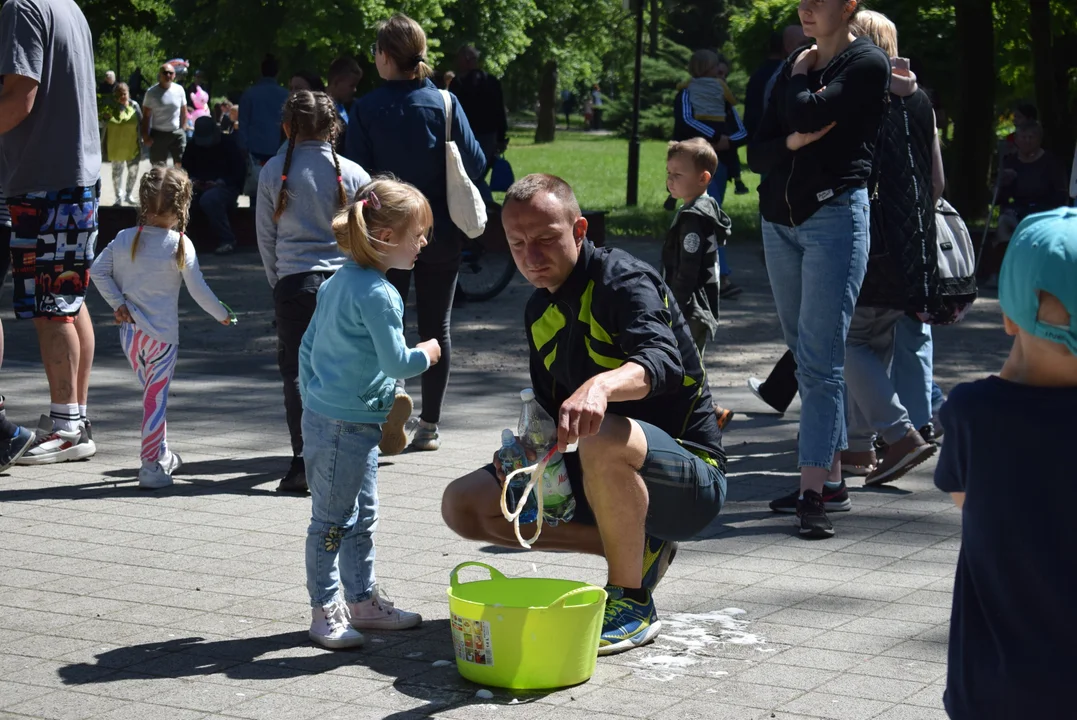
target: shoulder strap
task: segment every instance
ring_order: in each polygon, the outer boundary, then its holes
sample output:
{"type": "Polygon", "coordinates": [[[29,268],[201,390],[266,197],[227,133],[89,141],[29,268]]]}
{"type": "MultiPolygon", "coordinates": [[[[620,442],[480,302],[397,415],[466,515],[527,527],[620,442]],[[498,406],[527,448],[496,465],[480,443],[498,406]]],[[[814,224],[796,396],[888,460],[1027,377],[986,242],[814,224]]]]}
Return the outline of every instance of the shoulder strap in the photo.
{"type": "Polygon", "coordinates": [[[446,143],[451,142],[452,138],[451,134],[452,122],[452,101],[450,93],[445,90],[439,90],[440,93],[443,99],[445,111],[445,139],[446,143]]]}

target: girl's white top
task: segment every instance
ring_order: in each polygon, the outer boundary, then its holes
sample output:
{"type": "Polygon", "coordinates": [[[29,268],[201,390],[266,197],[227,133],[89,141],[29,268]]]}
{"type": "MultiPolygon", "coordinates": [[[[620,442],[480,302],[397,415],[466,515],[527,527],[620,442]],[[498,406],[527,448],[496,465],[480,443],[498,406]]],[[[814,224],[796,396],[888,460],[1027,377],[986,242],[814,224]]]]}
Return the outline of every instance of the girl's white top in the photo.
{"type": "Polygon", "coordinates": [[[177,231],[147,226],[142,231],[136,256],[131,258],[131,247],[139,228],[124,229],[98,256],[91,267],[90,275],[94,285],[114,310],[123,305],[127,306],[137,328],[156,340],[178,345],[179,333],[178,300],[181,283],[186,283],[190,295],[206,312],[220,322],[229,318],[228,312],[204,280],[193,244],[184,235],[186,262],[183,268],[178,267],[175,257],[181,237],[177,231]]]}

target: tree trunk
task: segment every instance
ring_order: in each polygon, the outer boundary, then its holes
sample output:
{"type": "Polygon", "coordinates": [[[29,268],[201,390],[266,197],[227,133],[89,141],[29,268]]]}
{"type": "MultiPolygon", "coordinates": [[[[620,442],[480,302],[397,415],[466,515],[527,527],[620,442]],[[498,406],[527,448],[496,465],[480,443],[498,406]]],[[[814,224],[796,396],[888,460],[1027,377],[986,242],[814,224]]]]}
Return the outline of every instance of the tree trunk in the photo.
{"type": "Polygon", "coordinates": [[[648,53],[651,58],[658,58],[659,43],[660,27],[659,27],[661,0],[650,0],[650,7],[649,30],[649,49],[648,53]]]}
{"type": "Polygon", "coordinates": [[[535,139],[535,143],[546,143],[555,141],[556,123],[556,95],[558,68],[556,61],[550,60],[544,66],[541,77],[539,93],[539,106],[535,139]]]}
{"type": "Polygon", "coordinates": [[[957,96],[953,116],[955,126],[951,158],[951,166],[947,168],[951,202],[970,222],[976,222],[983,214],[987,205],[989,166],[996,153],[995,124],[995,83],[994,36],[992,3],[981,0],[954,0],[956,25],[955,42],[957,96]]]}
{"type": "Polygon", "coordinates": [[[1044,129],[1044,146],[1055,151],[1060,150],[1068,129],[1065,125],[1065,119],[1060,111],[1058,89],[1055,79],[1054,64],[1054,54],[1052,50],[1052,37],[1050,0],[1029,0],[1029,33],[1033,64],[1034,83],[1036,94],[1036,100],[1040,121],[1044,129]]]}

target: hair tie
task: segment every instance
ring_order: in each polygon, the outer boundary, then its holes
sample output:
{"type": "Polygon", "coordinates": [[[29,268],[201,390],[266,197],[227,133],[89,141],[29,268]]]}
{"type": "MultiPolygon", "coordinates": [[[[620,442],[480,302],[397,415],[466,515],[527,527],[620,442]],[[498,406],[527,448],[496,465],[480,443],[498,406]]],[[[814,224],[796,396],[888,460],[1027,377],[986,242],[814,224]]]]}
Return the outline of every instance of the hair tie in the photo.
{"type": "Polygon", "coordinates": [[[368,195],[368,199],[372,207],[376,210],[380,210],[382,206],[380,200],[376,194],[372,189],[368,195]]]}
{"type": "Polygon", "coordinates": [[[338,184],[341,183],[342,183],[342,176],[338,174],[337,179],[338,184]]]}
{"type": "Polygon", "coordinates": [[[287,176],[286,174],[282,174],[281,178],[282,182],[283,182],[287,180],[287,176]]]}
{"type": "Polygon", "coordinates": [[[425,61],[425,57],[421,54],[417,54],[419,55],[414,56],[413,61],[416,66],[425,61]]]}

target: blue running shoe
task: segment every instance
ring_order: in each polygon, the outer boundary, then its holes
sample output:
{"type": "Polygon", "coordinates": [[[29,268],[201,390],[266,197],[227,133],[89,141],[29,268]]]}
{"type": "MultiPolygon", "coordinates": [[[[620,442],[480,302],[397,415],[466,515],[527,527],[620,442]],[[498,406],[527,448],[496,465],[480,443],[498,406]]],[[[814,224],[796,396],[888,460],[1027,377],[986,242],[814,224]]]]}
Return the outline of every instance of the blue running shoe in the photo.
{"type": "Polygon", "coordinates": [[[665,574],[676,555],[678,548],[678,543],[671,541],[662,540],[653,536],[647,535],[645,539],[643,566],[642,587],[652,594],[665,574]]]}
{"type": "Polygon", "coordinates": [[[658,619],[654,604],[649,592],[647,603],[641,603],[625,596],[623,587],[607,586],[608,599],[606,604],[602,631],[599,642],[598,655],[602,656],[620,653],[652,642],[660,632],[662,623],[658,619]]]}
{"type": "Polygon", "coordinates": [[[18,427],[14,437],[5,441],[0,441],[0,472],[4,471],[14,464],[28,449],[32,447],[36,438],[35,432],[24,427],[18,427]]]}

